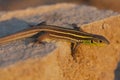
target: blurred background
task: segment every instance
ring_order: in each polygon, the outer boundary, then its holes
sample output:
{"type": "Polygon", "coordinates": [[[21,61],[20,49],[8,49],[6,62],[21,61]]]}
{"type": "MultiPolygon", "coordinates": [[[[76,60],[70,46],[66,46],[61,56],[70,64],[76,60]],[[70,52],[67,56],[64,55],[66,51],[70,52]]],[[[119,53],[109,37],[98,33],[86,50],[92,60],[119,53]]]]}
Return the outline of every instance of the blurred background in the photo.
{"type": "Polygon", "coordinates": [[[1,11],[6,11],[17,10],[24,9],[30,7],[36,7],[42,5],[49,5],[53,4],[67,2],[65,3],[69,3],[84,4],[91,5],[101,9],[110,9],[115,11],[120,12],[120,0],[0,0],[0,11],[3,10],[1,11]]]}

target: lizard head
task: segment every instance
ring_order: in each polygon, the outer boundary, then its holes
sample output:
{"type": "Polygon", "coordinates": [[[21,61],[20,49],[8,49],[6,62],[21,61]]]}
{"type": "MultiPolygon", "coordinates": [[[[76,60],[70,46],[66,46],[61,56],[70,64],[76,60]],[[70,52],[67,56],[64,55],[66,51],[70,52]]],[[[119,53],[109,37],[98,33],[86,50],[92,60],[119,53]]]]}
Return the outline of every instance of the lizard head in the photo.
{"type": "Polygon", "coordinates": [[[110,44],[108,40],[103,37],[97,37],[90,39],[81,41],[85,44],[93,45],[98,46],[103,46],[107,44],[110,44]]]}
{"type": "Polygon", "coordinates": [[[102,39],[93,39],[92,41],[91,39],[91,44],[99,46],[103,46],[107,44],[110,44],[108,40],[102,39]]]}

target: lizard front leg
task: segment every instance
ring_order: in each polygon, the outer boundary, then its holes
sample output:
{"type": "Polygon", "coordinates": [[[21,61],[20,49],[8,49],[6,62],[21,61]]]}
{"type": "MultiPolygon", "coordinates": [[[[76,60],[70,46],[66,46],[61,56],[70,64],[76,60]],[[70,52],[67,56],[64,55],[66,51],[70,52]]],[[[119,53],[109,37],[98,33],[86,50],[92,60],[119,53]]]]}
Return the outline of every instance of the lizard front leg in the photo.
{"type": "Polygon", "coordinates": [[[73,58],[73,60],[75,60],[77,62],[75,54],[77,49],[78,49],[78,47],[80,43],[74,42],[72,42],[71,45],[71,54],[73,58]]]}

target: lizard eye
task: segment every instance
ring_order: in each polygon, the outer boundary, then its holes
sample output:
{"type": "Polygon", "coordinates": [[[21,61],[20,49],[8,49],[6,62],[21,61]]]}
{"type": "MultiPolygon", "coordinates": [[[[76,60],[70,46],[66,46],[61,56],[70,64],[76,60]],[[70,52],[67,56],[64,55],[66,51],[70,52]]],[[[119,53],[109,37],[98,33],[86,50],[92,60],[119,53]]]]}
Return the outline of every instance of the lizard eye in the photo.
{"type": "Polygon", "coordinates": [[[102,43],[102,40],[98,41],[101,43],[102,43]]]}

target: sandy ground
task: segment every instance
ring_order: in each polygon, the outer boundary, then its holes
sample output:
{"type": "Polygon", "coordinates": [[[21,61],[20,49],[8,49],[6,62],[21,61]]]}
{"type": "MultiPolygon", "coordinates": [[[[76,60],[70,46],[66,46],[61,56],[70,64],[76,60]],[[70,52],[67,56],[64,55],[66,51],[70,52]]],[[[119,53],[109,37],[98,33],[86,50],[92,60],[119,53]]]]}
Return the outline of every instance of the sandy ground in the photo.
{"type": "MultiPolygon", "coordinates": [[[[65,41],[59,41],[55,43],[51,42],[52,43],[40,44],[38,45],[33,47],[32,45],[33,43],[33,39],[29,38],[27,39],[19,40],[8,43],[0,46],[0,75],[1,79],[8,80],[22,80],[33,80],[31,79],[38,80],[69,80],[87,80],[85,79],[92,80],[113,80],[114,78],[113,72],[115,69],[118,63],[118,56],[120,52],[115,49],[111,50],[113,52],[109,53],[108,49],[115,48],[115,44],[113,47],[104,47],[102,48],[83,45],[80,46],[80,50],[78,51],[76,56],[78,56],[78,63],[75,63],[72,59],[71,55],[70,54],[70,44],[65,41]],[[116,52],[114,52],[115,50],[117,51],[116,55],[112,54],[116,52]],[[99,52],[102,51],[104,52],[99,52]]],[[[89,6],[84,5],[64,4],[56,4],[58,5],[44,6],[43,6],[35,8],[29,8],[24,10],[9,12],[0,12],[0,35],[1,37],[6,35],[11,34],[26,28],[29,28],[29,25],[37,24],[43,21],[47,21],[47,24],[51,24],[65,27],[69,27],[68,24],[75,23],[79,26],[87,24],[96,21],[101,20],[108,17],[118,15],[118,13],[108,10],[99,10],[96,8],[89,6]]],[[[90,29],[89,27],[84,29],[86,32],[89,32],[103,35],[108,37],[109,40],[114,39],[114,34],[112,39],[111,37],[110,39],[110,34],[114,33],[116,31],[110,32],[109,31],[112,31],[112,28],[104,30],[96,29],[93,24],[93,29],[90,25],[90,29]],[[108,31],[107,33],[103,32],[108,31]]],[[[119,80],[119,67],[116,71],[115,80],[119,80]]],[[[120,30],[119,26],[115,29],[120,30]]],[[[99,23],[95,23],[95,25],[101,23],[97,22],[99,23]]],[[[119,36],[119,33],[115,33],[119,36]]]]}

